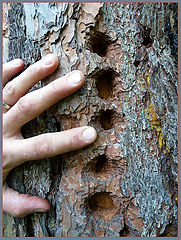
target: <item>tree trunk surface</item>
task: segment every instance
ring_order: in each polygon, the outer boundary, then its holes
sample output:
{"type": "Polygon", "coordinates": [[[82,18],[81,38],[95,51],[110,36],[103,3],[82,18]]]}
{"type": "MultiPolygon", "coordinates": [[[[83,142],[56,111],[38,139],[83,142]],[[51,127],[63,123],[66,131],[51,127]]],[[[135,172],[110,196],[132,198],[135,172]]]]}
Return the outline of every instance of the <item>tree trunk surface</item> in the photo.
{"type": "Polygon", "coordinates": [[[86,125],[94,126],[98,133],[98,138],[92,145],[76,151],[43,160],[25,163],[12,171],[7,178],[8,185],[22,193],[41,196],[49,201],[52,209],[47,213],[35,213],[23,218],[15,218],[8,214],[4,214],[4,236],[38,237],[65,236],[78,237],[82,236],[101,237],[144,236],[177,236],[178,146],[177,148],[178,94],[177,82],[178,74],[178,3],[3,3],[3,62],[18,58],[24,59],[26,68],[52,51],[59,57],[60,64],[56,72],[34,86],[30,91],[43,87],[53,80],[66,74],[75,69],[81,70],[85,74],[86,80],[85,85],[76,93],[53,106],[21,129],[25,138],[48,132],[60,131],[86,125]]]}

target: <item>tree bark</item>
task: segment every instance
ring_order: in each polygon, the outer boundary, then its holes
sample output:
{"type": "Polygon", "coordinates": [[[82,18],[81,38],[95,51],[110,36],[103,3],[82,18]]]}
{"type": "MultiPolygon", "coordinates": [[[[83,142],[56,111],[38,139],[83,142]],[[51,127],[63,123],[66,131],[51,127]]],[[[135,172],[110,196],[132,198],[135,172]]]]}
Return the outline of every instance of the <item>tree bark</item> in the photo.
{"type": "Polygon", "coordinates": [[[4,214],[4,236],[48,237],[53,236],[89,236],[93,237],[146,236],[177,236],[177,193],[178,181],[177,176],[178,170],[177,157],[178,153],[177,142],[177,111],[178,45],[177,41],[178,31],[178,3],[3,3],[3,62],[18,58],[23,58],[26,67],[40,59],[48,53],[52,52],[60,58],[60,65],[56,72],[34,86],[31,91],[44,86],[55,79],[75,69],[81,70],[85,74],[86,80],[85,85],[76,93],[53,106],[21,129],[25,138],[48,132],[61,131],[75,127],[89,125],[95,127],[98,133],[98,138],[94,144],[81,150],[50,158],[39,161],[26,163],[16,168],[9,174],[7,181],[10,186],[22,193],[40,196],[47,199],[51,204],[51,210],[47,213],[36,213],[23,218],[14,218],[8,214],[4,214]]]}

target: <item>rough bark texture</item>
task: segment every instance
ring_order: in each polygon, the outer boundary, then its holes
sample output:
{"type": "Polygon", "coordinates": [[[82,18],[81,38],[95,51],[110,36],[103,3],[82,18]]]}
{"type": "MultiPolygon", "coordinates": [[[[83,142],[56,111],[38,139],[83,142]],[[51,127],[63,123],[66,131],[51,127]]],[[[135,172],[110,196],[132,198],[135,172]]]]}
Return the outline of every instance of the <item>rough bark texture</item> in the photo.
{"type": "Polygon", "coordinates": [[[52,158],[25,164],[12,171],[9,175],[8,180],[9,185],[20,192],[32,195],[38,195],[49,200],[52,207],[50,212],[44,214],[37,213],[18,219],[6,214],[4,222],[4,236],[96,236],[109,236],[113,237],[124,236],[177,236],[177,113],[177,65],[178,3],[11,3],[3,5],[4,11],[3,31],[4,61],[10,60],[16,57],[22,58],[26,62],[26,67],[50,52],[56,53],[60,60],[60,65],[56,72],[36,85],[32,90],[42,87],[53,80],[75,69],[81,70],[86,76],[86,85],[76,93],[57,104],[26,125],[22,129],[24,136],[28,137],[47,132],[58,131],[86,125],[94,126],[98,133],[98,138],[94,144],[81,150],[73,152],[52,158]]]}

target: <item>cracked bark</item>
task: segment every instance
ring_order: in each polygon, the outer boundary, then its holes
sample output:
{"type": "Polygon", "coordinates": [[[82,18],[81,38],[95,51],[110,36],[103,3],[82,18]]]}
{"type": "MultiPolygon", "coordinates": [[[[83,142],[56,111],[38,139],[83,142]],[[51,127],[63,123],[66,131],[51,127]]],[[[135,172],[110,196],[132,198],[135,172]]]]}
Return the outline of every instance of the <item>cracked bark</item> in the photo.
{"type": "Polygon", "coordinates": [[[81,150],[35,162],[28,162],[13,170],[9,175],[7,180],[9,185],[20,192],[43,197],[49,200],[52,207],[49,213],[37,213],[18,219],[4,213],[4,236],[30,236],[34,237],[53,236],[109,236],[113,237],[124,236],[177,236],[177,169],[177,111],[178,45],[177,41],[178,31],[178,3],[3,3],[3,61],[7,61],[17,57],[23,59],[26,67],[38,60],[51,51],[60,58],[60,65],[56,72],[33,87],[31,91],[44,86],[55,79],[75,69],[81,70],[86,75],[86,84],[78,92],[53,106],[38,117],[22,128],[25,138],[47,132],[60,131],[74,127],[89,125],[94,126],[98,132],[98,138],[94,144],[81,150]]]}

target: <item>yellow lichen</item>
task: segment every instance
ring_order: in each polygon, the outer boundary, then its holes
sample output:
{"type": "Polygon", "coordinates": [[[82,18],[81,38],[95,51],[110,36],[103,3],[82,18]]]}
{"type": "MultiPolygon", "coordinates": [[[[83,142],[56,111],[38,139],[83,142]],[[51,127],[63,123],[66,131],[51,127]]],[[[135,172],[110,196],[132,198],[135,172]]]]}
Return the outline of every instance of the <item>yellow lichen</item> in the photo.
{"type": "Polygon", "coordinates": [[[147,75],[146,82],[148,88],[150,86],[149,75],[148,73],[147,75]]]}
{"type": "MultiPolygon", "coordinates": [[[[164,140],[162,131],[162,127],[160,122],[155,111],[153,103],[152,104],[151,99],[147,104],[147,118],[153,130],[154,129],[155,129],[157,133],[158,139],[159,144],[161,149],[163,149],[163,151],[165,154],[169,152],[170,152],[170,151],[164,140]]],[[[149,85],[149,75],[147,75],[147,79],[146,81],[148,87],[149,85]]]]}
{"type": "MultiPolygon", "coordinates": [[[[165,154],[170,152],[169,148],[168,147],[165,142],[165,141],[163,137],[162,127],[158,117],[155,111],[154,105],[153,104],[151,100],[151,98],[147,103],[147,118],[149,122],[152,129],[156,130],[157,135],[158,139],[158,144],[159,142],[160,147],[165,154]]],[[[150,96],[149,86],[150,88],[149,70],[150,69],[147,69],[146,76],[142,73],[138,82],[138,87],[139,85],[140,90],[147,89],[147,91],[149,94],[150,96]]]]}

